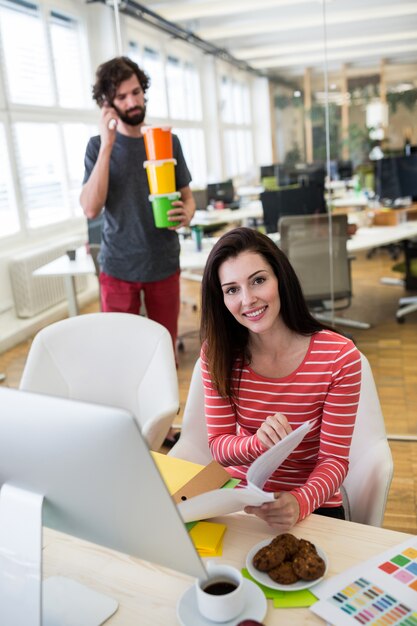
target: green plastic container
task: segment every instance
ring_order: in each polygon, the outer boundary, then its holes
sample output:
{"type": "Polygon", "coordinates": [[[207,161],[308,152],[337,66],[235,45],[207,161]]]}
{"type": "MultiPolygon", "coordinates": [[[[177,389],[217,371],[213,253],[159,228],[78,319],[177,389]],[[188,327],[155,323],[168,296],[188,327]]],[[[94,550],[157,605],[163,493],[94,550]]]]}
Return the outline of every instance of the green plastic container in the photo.
{"type": "Polygon", "coordinates": [[[165,228],[179,225],[179,222],[169,220],[167,212],[172,209],[172,202],[177,200],[181,197],[179,191],[167,194],[152,194],[148,196],[152,204],[155,224],[157,228],[165,228]]]}

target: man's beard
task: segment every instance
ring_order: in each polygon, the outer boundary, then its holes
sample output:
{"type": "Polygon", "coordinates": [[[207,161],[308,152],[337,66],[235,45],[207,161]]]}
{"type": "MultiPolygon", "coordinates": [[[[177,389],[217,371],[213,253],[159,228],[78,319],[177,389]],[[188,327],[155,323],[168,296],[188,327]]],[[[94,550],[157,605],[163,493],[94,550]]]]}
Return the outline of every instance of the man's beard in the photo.
{"type": "Polygon", "coordinates": [[[116,111],[121,121],[126,124],[132,126],[137,126],[143,122],[146,114],[146,106],[140,107],[142,106],[135,107],[124,112],[123,112],[117,107],[113,103],[113,107],[116,111]]]}

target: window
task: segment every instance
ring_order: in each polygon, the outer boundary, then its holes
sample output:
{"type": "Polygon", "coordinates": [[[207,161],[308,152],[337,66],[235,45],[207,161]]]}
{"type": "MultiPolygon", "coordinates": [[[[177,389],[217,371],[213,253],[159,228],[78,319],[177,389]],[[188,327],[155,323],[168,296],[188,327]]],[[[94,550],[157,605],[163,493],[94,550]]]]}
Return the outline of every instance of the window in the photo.
{"type": "Polygon", "coordinates": [[[186,162],[192,176],[192,187],[204,187],[207,183],[207,170],[204,137],[204,133],[202,129],[186,128],[177,128],[172,130],[179,137],[186,162]]]}
{"type": "Polygon", "coordinates": [[[143,57],[143,66],[145,71],[151,79],[151,85],[147,93],[148,103],[148,111],[151,116],[156,117],[167,117],[167,109],[166,94],[164,74],[164,70],[162,60],[158,52],[145,46],[143,57]]]}
{"type": "Polygon", "coordinates": [[[0,70],[4,75],[6,89],[4,106],[10,110],[12,122],[8,122],[12,138],[9,154],[6,147],[5,132],[6,126],[0,125],[0,225],[2,234],[11,234],[19,231],[21,221],[29,230],[45,226],[82,214],[78,201],[83,175],[83,160],[86,144],[93,131],[91,125],[81,120],[90,118],[92,104],[87,77],[89,64],[83,53],[82,32],[79,19],[57,10],[41,9],[37,3],[24,0],[0,0],[0,56],[2,63],[0,70]],[[17,171],[16,185],[22,205],[18,210],[14,197],[10,170],[17,171]],[[15,165],[11,169],[11,159],[15,165]]]}
{"type": "Polygon", "coordinates": [[[22,1],[11,1],[0,5],[0,29],[6,72],[6,81],[9,98],[12,103],[36,105],[54,105],[54,95],[50,62],[48,57],[44,27],[37,6],[26,2],[22,1]]]}
{"type": "Polygon", "coordinates": [[[70,107],[79,108],[91,103],[90,99],[86,103],[86,92],[82,67],[78,22],[73,19],[52,11],[49,20],[50,27],[51,41],[59,105],[63,107],[70,107]]]}
{"type": "Polygon", "coordinates": [[[221,105],[221,114],[224,130],[224,144],[225,166],[227,178],[248,172],[253,165],[253,148],[251,122],[250,97],[249,88],[246,84],[228,76],[222,76],[220,85],[221,105]]]}
{"type": "Polygon", "coordinates": [[[68,179],[68,189],[70,206],[76,215],[82,215],[82,210],[79,201],[84,171],[84,166],[83,166],[86,147],[91,136],[98,134],[98,128],[87,124],[67,123],[62,124],[63,142],[65,150],[66,168],[68,179]]]}
{"type": "Polygon", "coordinates": [[[178,59],[168,55],[166,69],[167,87],[169,106],[169,113],[171,118],[176,119],[187,119],[186,103],[185,96],[185,85],[183,69],[182,65],[178,59]]]}
{"type": "Polygon", "coordinates": [[[4,124],[0,124],[0,236],[2,237],[14,234],[19,231],[19,223],[16,208],[15,200],[12,185],[12,180],[7,151],[4,124]]]}
{"type": "Polygon", "coordinates": [[[33,228],[60,221],[70,216],[68,204],[65,203],[63,167],[59,134],[57,124],[23,123],[14,123],[14,132],[20,185],[22,192],[23,204],[28,226],[33,228]]]}

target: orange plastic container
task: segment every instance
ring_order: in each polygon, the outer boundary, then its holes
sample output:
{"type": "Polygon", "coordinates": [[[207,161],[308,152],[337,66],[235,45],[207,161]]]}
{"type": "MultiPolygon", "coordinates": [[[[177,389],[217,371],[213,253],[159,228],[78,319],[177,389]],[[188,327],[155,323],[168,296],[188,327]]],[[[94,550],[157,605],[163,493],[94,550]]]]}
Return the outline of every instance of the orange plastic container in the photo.
{"type": "Polygon", "coordinates": [[[176,159],[167,159],[165,160],[145,161],[144,164],[147,174],[149,186],[151,194],[168,194],[176,191],[175,172],[176,159]]]}
{"type": "Polygon", "coordinates": [[[171,127],[146,127],[142,130],[144,137],[146,154],[149,160],[160,160],[171,159],[173,156],[173,148],[171,127]]]}

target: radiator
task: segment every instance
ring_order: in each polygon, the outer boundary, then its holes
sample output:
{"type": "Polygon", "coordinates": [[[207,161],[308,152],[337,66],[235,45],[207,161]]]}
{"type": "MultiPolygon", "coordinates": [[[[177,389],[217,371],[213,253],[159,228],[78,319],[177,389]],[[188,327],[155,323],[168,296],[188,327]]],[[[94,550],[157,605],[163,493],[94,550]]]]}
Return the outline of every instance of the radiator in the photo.
{"type": "MultiPolygon", "coordinates": [[[[21,318],[29,318],[65,300],[66,294],[63,277],[53,277],[33,276],[33,271],[60,256],[68,250],[82,245],[86,241],[76,240],[66,241],[46,247],[34,249],[19,256],[12,258],[9,265],[9,271],[16,312],[17,316],[21,318]]],[[[86,289],[88,277],[80,276],[75,279],[75,284],[77,293],[86,289]]]]}

